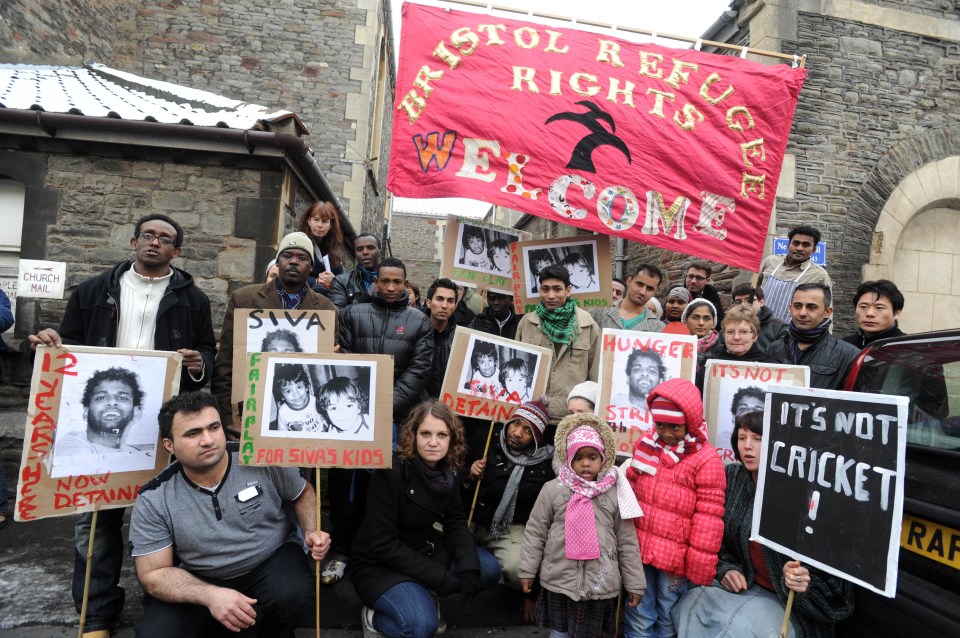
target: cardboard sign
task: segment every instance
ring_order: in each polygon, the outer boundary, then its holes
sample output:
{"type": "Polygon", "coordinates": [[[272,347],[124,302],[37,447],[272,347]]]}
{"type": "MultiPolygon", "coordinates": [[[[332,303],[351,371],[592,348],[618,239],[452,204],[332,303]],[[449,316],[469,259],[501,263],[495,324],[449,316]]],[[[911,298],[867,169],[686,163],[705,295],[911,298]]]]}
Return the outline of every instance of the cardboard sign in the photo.
{"type": "Polygon", "coordinates": [[[548,349],[457,326],[441,392],[441,401],[461,416],[480,418],[501,422],[509,419],[518,406],[545,394],[553,355],[548,349]]]}
{"type": "Polygon", "coordinates": [[[763,410],[767,388],[773,385],[809,388],[809,367],[802,366],[762,363],[746,363],[718,360],[710,360],[706,362],[703,394],[704,417],[709,427],[710,441],[725,463],[736,462],[730,439],[736,417],[743,413],[763,410]]]}
{"type": "Polygon", "coordinates": [[[789,556],[890,598],[896,594],[899,541],[903,503],[908,397],[777,386],[767,389],[758,486],[755,499],[751,539],[789,556]]]}
{"type": "Polygon", "coordinates": [[[250,390],[247,386],[249,353],[257,352],[303,352],[310,353],[333,352],[336,327],[336,313],[332,311],[303,309],[294,310],[234,309],[233,375],[231,397],[234,423],[240,423],[240,413],[238,407],[250,390]]]}
{"type": "Polygon", "coordinates": [[[19,263],[19,273],[17,287],[17,294],[21,297],[62,299],[65,287],[65,276],[66,264],[61,262],[21,259],[19,263]]]}
{"type": "Polygon", "coordinates": [[[24,521],[127,506],[133,503],[141,487],[168,464],[169,456],[161,444],[157,416],[161,406],[179,391],[182,357],[179,353],[76,346],[57,348],[38,346],[31,386],[17,496],[15,520],[24,521]]]}
{"type": "Polygon", "coordinates": [[[571,281],[571,294],[578,306],[587,310],[612,305],[612,280],[609,241],[609,237],[605,235],[516,242],[512,247],[513,287],[515,310],[518,314],[533,312],[539,302],[539,272],[552,264],[561,264],[567,268],[571,281]]]}
{"type": "Polygon", "coordinates": [[[284,352],[255,353],[249,356],[247,367],[249,371],[248,395],[245,399],[240,458],[242,464],[262,466],[369,468],[389,468],[392,463],[391,450],[393,438],[393,358],[385,355],[288,353],[284,352]]]}
{"type": "Polygon", "coordinates": [[[475,223],[450,215],[445,230],[443,255],[441,262],[440,277],[448,278],[460,285],[513,296],[513,273],[511,263],[511,244],[531,237],[531,233],[491,225],[475,223]]]}
{"type": "Polygon", "coordinates": [[[647,394],[661,382],[671,378],[682,378],[693,382],[696,374],[697,349],[695,336],[608,329],[603,329],[601,338],[600,377],[596,414],[611,425],[616,439],[618,454],[631,455],[634,444],[653,424],[646,401],[647,394]]]}

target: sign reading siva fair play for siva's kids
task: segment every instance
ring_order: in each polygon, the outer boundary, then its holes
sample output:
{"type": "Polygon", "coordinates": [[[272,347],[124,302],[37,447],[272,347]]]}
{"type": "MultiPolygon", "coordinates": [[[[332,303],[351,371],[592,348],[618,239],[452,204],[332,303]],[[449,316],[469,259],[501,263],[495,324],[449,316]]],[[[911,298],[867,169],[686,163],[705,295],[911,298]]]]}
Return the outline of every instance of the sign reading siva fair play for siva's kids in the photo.
{"type": "Polygon", "coordinates": [[[234,319],[233,370],[241,373],[233,376],[231,398],[234,422],[239,422],[241,412],[238,407],[249,393],[246,377],[249,354],[255,352],[304,352],[309,353],[332,352],[334,348],[336,325],[336,315],[334,311],[324,310],[234,309],[234,319]]]}
{"type": "Polygon", "coordinates": [[[182,357],[179,353],[70,346],[55,348],[40,346],[37,351],[31,386],[17,494],[15,519],[24,521],[127,506],[133,503],[141,486],[155,476],[168,462],[169,456],[160,441],[157,415],[162,405],[179,391],[182,357]]]}
{"type": "Polygon", "coordinates": [[[443,258],[441,262],[440,276],[450,279],[460,285],[513,296],[513,272],[511,262],[511,245],[517,241],[530,239],[530,233],[486,224],[481,225],[450,215],[445,229],[443,258]]]}
{"type": "Polygon", "coordinates": [[[603,329],[601,340],[600,375],[597,411],[598,416],[610,424],[616,439],[618,454],[631,455],[635,442],[653,425],[646,400],[649,392],[661,382],[673,378],[682,378],[691,381],[695,379],[697,354],[695,336],[621,330],[603,329]]]}
{"type": "Polygon", "coordinates": [[[396,195],[415,198],[470,197],[563,223],[755,271],[763,258],[764,236],[755,229],[768,227],[792,119],[806,70],[782,64],[768,65],[732,56],[634,42],[613,36],[469,12],[404,3],[401,10],[403,20],[387,187],[396,195]]]}
{"type": "Polygon", "coordinates": [[[441,390],[441,401],[461,416],[503,421],[508,420],[519,405],[545,394],[553,355],[548,349],[465,328],[458,327],[455,332],[449,360],[441,390]]]}
{"type": "Polygon", "coordinates": [[[513,288],[515,311],[519,314],[533,312],[540,301],[539,285],[542,271],[552,265],[561,265],[568,271],[571,284],[571,294],[578,306],[586,310],[609,306],[612,298],[612,280],[609,243],[609,237],[605,235],[594,235],[518,242],[512,246],[513,288]]]}
{"type": "Polygon", "coordinates": [[[709,426],[710,441],[725,463],[737,461],[730,443],[736,417],[746,412],[763,410],[766,390],[771,385],[802,387],[809,387],[809,367],[802,366],[760,363],[740,363],[732,361],[710,360],[706,363],[703,393],[704,417],[709,426]]]}
{"type": "Polygon", "coordinates": [[[763,437],[758,485],[755,500],[751,538],[777,551],[883,595],[894,598],[897,584],[899,542],[902,517],[908,401],[907,397],[778,386],[769,388],[766,396],[763,437]]]}
{"type": "Polygon", "coordinates": [[[392,465],[391,448],[393,437],[393,358],[385,355],[288,353],[284,352],[254,352],[248,358],[249,380],[248,395],[245,399],[240,458],[242,464],[264,466],[368,468],[387,468],[392,465]]]}

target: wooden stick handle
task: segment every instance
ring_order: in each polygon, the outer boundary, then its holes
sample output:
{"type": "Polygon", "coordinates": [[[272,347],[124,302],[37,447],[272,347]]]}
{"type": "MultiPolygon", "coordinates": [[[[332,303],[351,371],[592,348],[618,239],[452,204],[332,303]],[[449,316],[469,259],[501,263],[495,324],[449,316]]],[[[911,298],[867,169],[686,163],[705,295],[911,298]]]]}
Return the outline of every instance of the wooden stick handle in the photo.
{"type": "MultiPolygon", "coordinates": [[[[481,476],[477,481],[468,518],[468,528],[472,523],[472,519],[478,498],[480,486],[483,477],[481,476]]],[[[491,420],[491,422],[487,438],[482,459],[486,461],[491,441],[495,423],[495,420],[491,420]]]]}
{"type": "Polygon", "coordinates": [[[94,510],[91,520],[91,524],[86,557],[86,564],[83,591],[78,633],[78,638],[82,638],[84,631],[88,603],[92,566],[92,561],[95,536],[98,520],[98,510],[94,510]]]}
{"type": "MultiPolygon", "coordinates": [[[[320,613],[321,565],[320,561],[315,561],[315,614],[316,634],[317,638],[320,638],[320,613]]],[[[321,487],[320,468],[315,466],[316,517],[316,528],[319,534],[321,528],[321,487]]]]}
{"type": "Polygon", "coordinates": [[[794,599],[795,592],[790,589],[787,599],[783,623],[781,629],[780,638],[786,638],[789,625],[789,619],[794,599]]]}

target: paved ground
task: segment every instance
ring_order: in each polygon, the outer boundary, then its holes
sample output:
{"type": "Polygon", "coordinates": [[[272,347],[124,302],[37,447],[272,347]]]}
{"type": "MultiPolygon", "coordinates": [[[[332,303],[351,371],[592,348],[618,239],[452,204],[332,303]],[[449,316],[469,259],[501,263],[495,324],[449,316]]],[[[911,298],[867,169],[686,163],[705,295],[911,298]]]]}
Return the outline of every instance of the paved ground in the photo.
{"type": "MultiPolygon", "coordinates": [[[[74,609],[70,589],[73,560],[73,525],[76,517],[63,517],[24,523],[9,522],[0,531],[0,638],[55,638],[76,636],[77,614],[74,609]]],[[[443,606],[443,613],[450,626],[449,638],[495,638],[546,637],[549,632],[521,623],[518,594],[501,587],[478,596],[470,613],[460,615],[455,598],[443,606]]],[[[360,636],[359,612],[360,604],[349,582],[344,581],[336,586],[321,589],[321,625],[323,637],[336,638],[360,636]]],[[[124,562],[122,584],[127,593],[127,603],[115,638],[133,638],[132,625],[141,614],[140,589],[133,572],[132,562],[128,557],[124,562]]],[[[305,638],[315,635],[315,628],[305,628],[298,631],[298,638],[305,638]]]]}

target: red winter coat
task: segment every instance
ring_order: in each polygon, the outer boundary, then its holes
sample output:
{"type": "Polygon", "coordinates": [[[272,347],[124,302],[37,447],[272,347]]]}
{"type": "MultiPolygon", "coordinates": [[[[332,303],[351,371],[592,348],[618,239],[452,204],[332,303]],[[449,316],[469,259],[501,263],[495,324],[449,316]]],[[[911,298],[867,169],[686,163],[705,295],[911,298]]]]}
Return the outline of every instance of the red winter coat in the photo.
{"type": "MultiPolygon", "coordinates": [[[[701,585],[710,585],[715,577],[717,558],[724,530],[725,474],[723,465],[714,447],[704,440],[701,448],[693,454],[682,456],[680,462],[675,464],[668,456],[662,454],[655,476],[630,466],[626,475],[643,510],[643,516],[634,520],[637,531],[643,562],[663,571],[684,576],[692,582],[701,585]]],[[[681,379],[671,379],[653,389],[648,398],[649,403],[657,396],[668,398],[680,407],[687,419],[688,433],[702,432],[706,439],[706,425],[703,420],[700,393],[692,383],[681,379]]],[[[652,437],[655,432],[655,426],[647,433],[652,437]]],[[[641,443],[639,439],[635,445],[635,452],[641,443]]]]}

